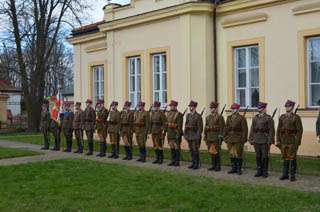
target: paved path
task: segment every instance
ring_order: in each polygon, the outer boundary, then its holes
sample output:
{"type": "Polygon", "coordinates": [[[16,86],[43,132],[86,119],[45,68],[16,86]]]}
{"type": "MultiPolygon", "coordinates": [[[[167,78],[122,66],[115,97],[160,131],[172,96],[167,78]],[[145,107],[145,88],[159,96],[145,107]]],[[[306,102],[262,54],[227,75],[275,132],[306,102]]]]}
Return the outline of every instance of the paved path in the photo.
{"type": "Polygon", "coordinates": [[[271,186],[284,187],[296,190],[320,192],[320,177],[316,176],[300,175],[296,176],[297,180],[296,182],[284,181],[279,180],[281,173],[277,172],[270,172],[267,179],[253,177],[256,170],[246,169],[241,176],[235,174],[231,175],[226,173],[231,167],[222,167],[222,172],[211,172],[207,171],[208,165],[204,164],[199,170],[191,170],[186,167],[190,164],[186,162],[182,162],[180,167],[169,167],[165,164],[169,161],[165,161],[164,165],[152,164],[153,158],[148,158],[146,163],[141,163],[134,160],[130,161],[125,161],[120,159],[110,159],[106,157],[101,158],[94,155],[92,156],[86,156],[83,154],[65,153],[61,151],[50,151],[40,150],[41,146],[39,145],[18,142],[12,141],[0,140],[0,146],[11,148],[21,149],[41,152],[45,153],[43,155],[31,156],[15,158],[3,159],[0,160],[0,166],[4,166],[27,163],[34,162],[48,161],[66,158],[75,158],[88,159],[108,163],[126,165],[147,168],[158,170],[175,172],[176,173],[180,173],[198,176],[202,176],[216,179],[229,181],[271,186]]]}

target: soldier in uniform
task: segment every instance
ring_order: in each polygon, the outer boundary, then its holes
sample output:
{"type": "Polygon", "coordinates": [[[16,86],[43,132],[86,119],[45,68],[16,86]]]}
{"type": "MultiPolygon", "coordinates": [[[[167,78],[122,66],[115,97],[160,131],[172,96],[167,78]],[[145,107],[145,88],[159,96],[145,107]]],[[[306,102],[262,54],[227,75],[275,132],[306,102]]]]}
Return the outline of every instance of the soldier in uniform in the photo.
{"type": "Polygon", "coordinates": [[[286,113],[280,116],[277,131],[277,141],[276,145],[281,151],[283,158],[283,174],[279,180],[284,180],[289,179],[289,173],[288,175],[290,163],[291,160],[290,177],[290,181],[294,181],[296,180],[295,176],[297,164],[296,160],[296,156],[298,149],[301,144],[301,140],[303,132],[303,128],[300,116],[294,113],[293,111],[295,104],[295,102],[289,100],[285,103],[286,113]]]}
{"type": "Polygon", "coordinates": [[[64,151],[65,152],[71,152],[72,144],[72,136],[73,134],[72,129],[72,125],[74,117],[74,113],[73,112],[70,108],[70,104],[66,103],[65,106],[65,112],[63,118],[62,127],[64,135],[66,139],[67,147],[64,151]]]}
{"type": "Polygon", "coordinates": [[[134,130],[136,136],[136,140],[140,151],[140,158],[136,161],[139,161],[143,163],[146,162],[146,144],[148,132],[149,128],[150,118],[149,112],[145,111],[145,103],[143,102],[139,102],[138,105],[138,111],[135,112],[134,116],[134,120],[133,124],[134,130]]]}
{"type": "Polygon", "coordinates": [[[164,130],[166,122],[166,117],[164,112],[160,111],[161,102],[154,102],[153,106],[153,110],[151,116],[151,120],[149,133],[151,133],[154,147],[156,155],[156,160],[151,163],[155,164],[162,164],[163,162],[163,146],[164,130]]]}
{"type": "Polygon", "coordinates": [[[98,100],[97,104],[98,108],[96,123],[96,127],[99,139],[100,147],[100,153],[96,156],[99,157],[105,157],[106,153],[106,141],[107,125],[108,111],[104,106],[104,101],[102,100],[98,100]]]}
{"type": "Polygon", "coordinates": [[[201,144],[203,127],[203,120],[200,114],[196,111],[198,103],[193,101],[190,101],[189,106],[190,113],[188,113],[186,118],[184,132],[184,136],[188,143],[190,152],[192,157],[192,163],[188,168],[194,169],[198,169],[199,167],[200,155],[199,149],[201,144]]]}
{"type": "Polygon", "coordinates": [[[52,119],[50,123],[50,130],[52,133],[55,139],[55,144],[54,148],[50,149],[54,151],[59,151],[60,149],[60,141],[61,131],[61,127],[57,121],[52,119]]]}
{"type": "Polygon", "coordinates": [[[111,110],[109,116],[108,123],[108,130],[110,141],[112,148],[112,155],[109,156],[109,158],[113,158],[115,159],[119,157],[119,135],[120,117],[120,113],[117,109],[118,105],[118,102],[114,101],[111,104],[111,110]]]}
{"type": "Polygon", "coordinates": [[[274,142],[275,131],[274,126],[274,122],[271,116],[266,113],[267,103],[259,102],[258,107],[259,114],[258,114],[253,118],[250,131],[249,138],[250,145],[254,145],[254,147],[256,154],[257,173],[253,176],[258,177],[263,176],[264,178],[268,177],[268,169],[269,157],[270,145],[275,143],[274,142]]]}
{"type": "Polygon", "coordinates": [[[43,104],[42,107],[41,121],[40,126],[42,133],[43,131],[44,141],[44,147],[40,148],[43,150],[47,150],[49,149],[50,141],[50,123],[51,119],[50,112],[48,110],[48,106],[47,104],[43,104]]]}
{"type": "Polygon", "coordinates": [[[77,143],[77,150],[73,153],[83,153],[83,127],[85,116],[84,118],[84,113],[81,109],[81,104],[80,102],[76,102],[75,106],[76,110],[73,121],[72,126],[72,130],[73,128],[75,136],[77,143]]]}
{"type": "Polygon", "coordinates": [[[170,110],[167,115],[167,121],[165,130],[164,134],[167,134],[167,138],[171,151],[171,162],[167,165],[170,166],[179,166],[180,164],[180,150],[181,140],[183,133],[182,129],[183,123],[183,115],[177,110],[178,104],[179,103],[173,100],[169,103],[170,110]]]}
{"type": "Polygon", "coordinates": [[[211,155],[212,161],[212,165],[208,170],[220,171],[221,169],[221,145],[223,138],[223,134],[225,125],[225,121],[222,115],[218,114],[218,108],[219,104],[211,101],[210,106],[210,111],[211,113],[206,117],[204,133],[204,140],[205,140],[208,147],[208,150],[211,155]]]}
{"type": "Polygon", "coordinates": [[[227,119],[224,134],[224,139],[227,144],[228,150],[230,155],[232,168],[228,173],[229,174],[237,173],[239,175],[243,174],[242,173],[242,164],[243,148],[245,143],[247,142],[248,130],[247,122],[245,117],[239,114],[240,107],[241,106],[235,103],[231,106],[231,108],[232,114],[227,117],[227,119]]]}
{"type": "Polygon", "coordinates": [[[96,115],[96,114],[93,108],[92,107],[92,100],[89,100],[89,98],[86,102],[86,108],[84,112],[84,117],[85,117],[84,121],[84,125],[83,127],[86,133],[86,135],[88,140],[89,152],[85,154],[88,155],[88,156],[93,154],[93,135],[95,127],[96,115]]]}
{"type": "Polygon", "coordinates": [[[133,121],[133,114],[130,110],[131,104],[131,102],[126,101],[124,105],[123,109],[120,113],[120,130],[119,128],[120,135],[124,144],[126,155],[123,159],[124,160],[132,160],[132,141],[133,121]]]}

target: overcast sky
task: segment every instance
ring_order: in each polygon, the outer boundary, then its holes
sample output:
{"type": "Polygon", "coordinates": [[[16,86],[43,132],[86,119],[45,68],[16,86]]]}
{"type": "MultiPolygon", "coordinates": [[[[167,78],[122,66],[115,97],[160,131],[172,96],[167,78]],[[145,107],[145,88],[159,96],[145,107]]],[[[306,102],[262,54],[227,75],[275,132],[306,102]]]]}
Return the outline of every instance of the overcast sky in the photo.
{"type": "MultiPolygon", "coordinates": [[[[91,13],[92,14],[91,19],[93,19],[88,21],[92,23],[100,21],[104,18],[103,17],[104,14],[102,8],[106,5],[108,1],[106,0],[88,0],[91,2],[94,9],[91,13]]],[[[127,4],[130,3],[130,0],[111,0],[111,3],[127,4]]]]}

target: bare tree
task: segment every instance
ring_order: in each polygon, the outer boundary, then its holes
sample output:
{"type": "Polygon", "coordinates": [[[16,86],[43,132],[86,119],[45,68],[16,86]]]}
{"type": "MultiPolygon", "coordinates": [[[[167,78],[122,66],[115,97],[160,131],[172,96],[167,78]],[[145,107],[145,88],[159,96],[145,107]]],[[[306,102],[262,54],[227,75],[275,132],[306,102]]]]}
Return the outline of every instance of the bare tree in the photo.
{"type": "Polygon", "coordinates": [[[62,39],[61,34],[61,30],[63,30],[63,26],[70,25],[76,21],[81,24],[81,18],[83,18],[86,10],[89,9],[88,1],[82,0],[0,0],[0,14],[2,23],[7,20],[8,24],[5,29],[8,34],[6,43],[11,43],[11,47],[15,49],[18,66],[16,72],[19,74],[26,104],[28,115],[28,126],[29,130],[38,130],[39,125],[41,105],[43,101],[45,89],[45,78],[49,69],[48,65],[57,44],[57,39],[62,39]]]}

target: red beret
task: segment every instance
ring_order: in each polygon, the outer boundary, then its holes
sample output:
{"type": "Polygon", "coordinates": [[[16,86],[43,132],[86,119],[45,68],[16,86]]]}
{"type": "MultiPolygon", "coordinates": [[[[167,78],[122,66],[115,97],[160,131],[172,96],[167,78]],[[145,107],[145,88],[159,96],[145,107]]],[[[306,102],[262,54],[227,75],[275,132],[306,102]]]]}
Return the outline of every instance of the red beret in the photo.
{"type": "Polygon", "coordinates": [[[131,107],[131,102],[127,101],[126,101],[124,105],[124,106],[129,107],[131,107]]]}
{"type": "Polygon", "coordinates": [[[86,103],[92,104],[92,100],[88,99],[87,98],[86,103]]]}
{"type": "Polygon", "coordinates": [[[257,107],[260,108],[266,108],[267,107],[267,103],[261,102],[259,102],[257,107]]]}
{"type": "Polygon", "coordinates": [[[287,100],[286,104],[285,102],[285,107],[288,106],[294,107],[295,104],[296,103],[290,100],[287,100]]]}
{"type": "Polygon", "coordinates": [[[156,107],[160,107],[161,105],[161,103],[159,102],[154,102],[153,106],[156,107]]]}
{"type": "Polygon", "coordinates": [[[197,107],[198,103],[194,101],[191,100],[189,104],[189,107],[193,106],[191,107],[197,107]]]}
{"type": "Polygon", "coordinates": [[[169,106],[173,106],[177,107],[178,106],[178,102],[177,102],[173,100],[172,100],[169,105],[169,106]]]}
{"type": "Polygon", "coordinates": [[[219,103],[213,102],[210,103],[210,108],[217,108],[219,105],[219,103]]]}
{"type": "Polygon", "coordinates": [[[240,107],[240,105],[235,103],[231,105],[231,109],[239,109],[240,107]]]}

